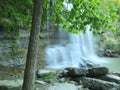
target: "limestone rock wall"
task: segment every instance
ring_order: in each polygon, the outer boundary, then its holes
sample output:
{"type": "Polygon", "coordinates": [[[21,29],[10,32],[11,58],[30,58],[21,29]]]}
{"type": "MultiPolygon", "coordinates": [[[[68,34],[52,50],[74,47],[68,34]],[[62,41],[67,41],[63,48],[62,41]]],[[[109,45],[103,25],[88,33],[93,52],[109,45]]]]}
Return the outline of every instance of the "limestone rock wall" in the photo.
{"type": "MultiPolygon", "coordinates": [[[[25,65],[26,59],[27,51],[29,40],[29,34],[30,36],[29,30],[20,30],[20,36],[14,40],[11,40],[5,32],[0,32],[0,79],[4,79],[4,77],[5,75],[5,78],[10,79],[14,78],[15,77],[17,78],[23,76],[23,73],[25,65]]],[[[44,50],[47,44],[47,38],[46,33],[42,32],[40,35],[40,38],[38,52],[38,63],[37,68],[43,68],[45,65],[45,59],[44,50]]]]}

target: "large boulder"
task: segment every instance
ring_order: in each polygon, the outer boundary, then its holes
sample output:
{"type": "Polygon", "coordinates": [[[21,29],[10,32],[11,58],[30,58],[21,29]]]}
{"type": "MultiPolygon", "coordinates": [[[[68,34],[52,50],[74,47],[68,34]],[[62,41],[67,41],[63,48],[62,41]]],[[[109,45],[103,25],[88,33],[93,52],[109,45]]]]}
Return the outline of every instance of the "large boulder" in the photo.
{"type": "Polygon", "coordinates": [[[91,90],[120,90],[120,88],[119,84],[118,84],[111,82],[101,80],[97,79],[84,77],[83,79],[82,77],[82,82],[83,86],[89,88],[91,90]]]}
{"type": "Polygon", "coordinates": [[[86,76],[86,75],[88,72],[87,68],[67,68],[65,69],[69,72],[67,72],[67,76],[73,77],[77,77],[86,76]]]}
{"type": "Polygon", "coordinates": [[[65,69],[68,70],[67,75],[68,76],[73,77],[77,77],[86,76],[91,77],[103,75],[107,74],[109,72],[108,68],[104,67],[95,67],[91,68],[87,68],[89,69],[85,68],[69,68],[65,69]]]}
{"type": "Polygon", "coordinates": [[[107,67],[96,67],[88,69],[88,73],[87,76],[92,77],[97,76],[104,75],[108,74],[109,70],[107,67]]]}

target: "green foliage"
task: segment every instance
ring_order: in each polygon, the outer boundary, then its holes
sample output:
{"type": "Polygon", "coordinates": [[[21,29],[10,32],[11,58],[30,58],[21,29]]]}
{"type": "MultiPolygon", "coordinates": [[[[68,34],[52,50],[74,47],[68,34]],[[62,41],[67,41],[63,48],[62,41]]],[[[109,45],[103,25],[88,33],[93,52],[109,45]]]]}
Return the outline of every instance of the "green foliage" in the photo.
{"type": "Polygon", "coordinates": [[[19,29],[22,28],[26,28],[30,27],[31,21],[31,12],[32,4],[32,0],[0,0],[0,27],[1,25],[0,29],[2,29],[2,31],[7,33],[6,39],[10,39],[11,41],[10,40],[11,44],[11,55],[15,55],[18,51],[16,50],[17,48],[16,44],[16,40],[14,39],[17,39],[19,35],[19,29]]]}
{"type": "Polygon", "coordinates": [[[47,74],[46,74],[41,77],[41,79],[46,80],[50,80],[55,78],[56,77],[56,73],[52,72],[51,72],[47,74]]]}
{"type": "Polygon", "coordinates": [[[103,0],[106,2],[104,2],[106,6],[109,6],[110,4],[114,4],[116,8],[116,11],[118,16],[119,22],[120,20],[120,0],[103,0]]]}
{"type": "Polygon", "coordinates": [[[10,38],[13,39],[14,38],[15,39],[19,34],[19,30],[18,32],[19,28],[18,30],[19,26],[14,22],[13,22],[9,19],[5,18],[1,18],[0,22],[0,26],[1,25],[3,30],[5,30],[3,31],[8,33],[9,40],[10,38]]]}
{"type": "Polygon", "coordinates": [[[117,48],[116,43],[110,40],[109,39],[109,43],[108,41],[106,42],[105,43],[105,49],[109,49],[112,50],[110,49],[115,50],[117,48]]]}
{"type": "Polygon", "coordinates": [[[105,0],[69,0],[68,4],[69,3],[71,3],[73,5],[73,9],[72,7],[71,11],[67,10],[65,10],[63,4],[63,0],[53,0],[51,1],[55,4],[53,6],[47,9],[46,8],[46,12],[48,10],[52,10],[53,14],[51,17],[53,21],[54,19],[55,25],[60,25],[60,26],[62,30],[64,29],[70,32],[75,33],[79,33],[79,32],[81,29],[84,33],[86,29],[87,24],[88,25],[90,25],[92,30],[93,29],[94,29],[93,32],[96,33],[101,33],[103,28],[105,28],[109,30],[114,30],[114,28],[111,23],[114,21],[117,21],[116,14],[116,8],[114,4],[108,4],[108,6],[104,5],[103,7],[103,1],[105,0]]]}
{"type": "Polygon", "coordinates": [[[113,32],[114,38],[117,38],[115,39],[120,40],[120,22],[116,23],[114,23],[114,25],[116,28],[115,32],[113,32]]]}
{"type": "Polygon", "coordinates": [[[13,35],[17,35],[16,34],[18,35],[19,29],[21,27],[28,27],[30,26],[31,18],[30,11],[32,7],[32,0],[26,0],[28,1],[23,0],[17,1],[19,0],[0,0],[0,24],[2,27],[3,31],[5,31],[13,33],[13,35]]]}
{"type": "Polygon", "coordinates": [[[11,56],[15,56],[18,52],[16,42],[17,41],[13,40],[11,42],[11,51],[10,52],[11,56]]]}
{"type": "Polygon", "coordinates": [[[111,31],[104,33],[106,34],[100,35],[100,47],[104,49],[105,50],[110,50],[115,52],[119,54],[120,54],[120,44],[119,40],[120,42],[120,37],[116,36],[116,34],[114,34],[118,32],[110,32],[111,31]],[[116,37],[117,37],[117,38],[116,39],[116,37]]]}
{"type": "Polygon", "coordinates": [[[116,42],[111,41],[107,41],[103,44],[105,44],[105,49],[114,51],[118,53],[119,55],[120,53],[120,43],[118,42],[114,43],[116,42]]]}
{"type": "MultiPolygon", "coordinates": [[[[117,20],[116,15],[120,13],[120,6],[119,4],[120,0],[67,0],[70,2],[67,2],[73,4],[73,9],[72,7],[71,11],[65,9],[63,3],[64,0],[50,0],[45,0],[43,6],[43,12],[44,12],[42,16],[42,25],[43,27],[46,23],[48,15],[48,12],[52,12],[50,19],[53,20],[55,25],[61,27],[61,30],[64,30],[63,29],[73,33],[79,33],[79,32],[81,29],[84,33],[87,25],[90,25],[93,30],[94,33],[101,33],[103,28],[107,28],[109,30],[114,30],[114,28],[111,23],[117,20]],[[50,1],[54,4],[51,7],[50,5],[50,1]]],[[[19,28],[24,27],[29,27],[31,26],[31,22],[32,6],[33,5],[32,0],[19,0],[21,1],[15,0],[0,0],[0,23],[6,31],[8,31],[16,33],[18,32],[19,28]]]]}
{"type": "Polygon", "coordinates": [[[13,24],[9,19],[3,18],[1,18],[0,23],[1,26],[2,24],[2,29],[3,29],[8,32],[11,32],[9,31],[13,28],[13,24]]]}

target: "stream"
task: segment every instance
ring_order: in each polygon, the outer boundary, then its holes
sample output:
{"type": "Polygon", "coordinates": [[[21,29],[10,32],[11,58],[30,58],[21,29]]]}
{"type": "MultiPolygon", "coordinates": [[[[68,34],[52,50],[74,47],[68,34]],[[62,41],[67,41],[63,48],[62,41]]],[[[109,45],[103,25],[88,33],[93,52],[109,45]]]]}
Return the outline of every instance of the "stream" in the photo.
{"type": "Polygon", "coordinates": [[[120,58],[115,58],[105,57],[100,58],[106,62],[104,62],[100,63],[101,66],[105,66],[109,68],[110,72],[115,72],[120,73],[120,58]]]}

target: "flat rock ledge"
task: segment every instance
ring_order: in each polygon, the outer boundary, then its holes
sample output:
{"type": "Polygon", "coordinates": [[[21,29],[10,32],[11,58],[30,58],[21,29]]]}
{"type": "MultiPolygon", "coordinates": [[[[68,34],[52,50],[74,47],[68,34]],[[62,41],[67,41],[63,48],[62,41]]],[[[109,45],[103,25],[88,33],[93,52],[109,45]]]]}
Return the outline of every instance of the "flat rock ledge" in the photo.
{"type": "Polygon", "coordinates": [[[19,79],[17,80],[0,80],[0,90],[21,90],[23,82],[23,80],[19,79]]]}
{"type": "Polygon", "coordinates": [[[65,82],[63,83],[55,83],[52,85],[53,84],[46,86],[41,87],[43,86],[40,87],[42,88],[36,88],[36,90],[90,90],[87,88],[85,88],[81,85],[76,85],[71,83],[65,82]]]}
{"type": "Polygon", "coordinates": [[[58,84],[57,84],[53,86],[48,87],[47,90],[78,90],[78,89],[74,84],[66,83],[60,83],[58,84]]]}

